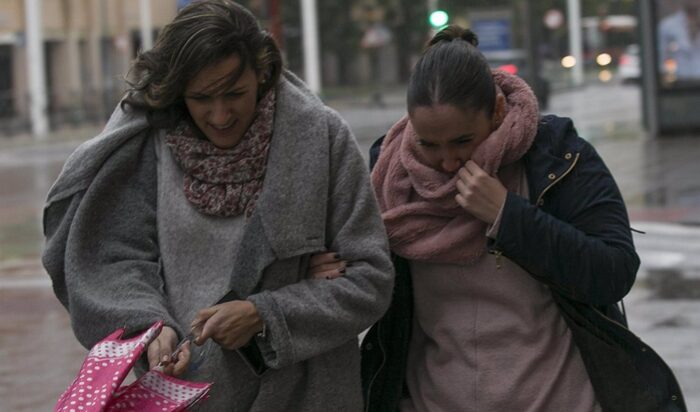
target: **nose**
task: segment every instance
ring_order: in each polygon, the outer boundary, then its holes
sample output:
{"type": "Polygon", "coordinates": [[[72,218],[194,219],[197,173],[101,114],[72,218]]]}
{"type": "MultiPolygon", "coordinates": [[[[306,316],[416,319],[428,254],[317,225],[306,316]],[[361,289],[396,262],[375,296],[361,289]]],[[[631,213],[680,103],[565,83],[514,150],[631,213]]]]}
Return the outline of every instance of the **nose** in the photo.
{"type": "Polygon", "coordinates": [[[231,119],[232,113],[222,98],[216,98],[213,102],[210,112],[209,119],[210,123],[219,126],[227,124],[231,119]]]}
{"type": "Polygon", "coordinates": [[[462,163],[460,159],[453,157],[444,157],[441,161],[441,167],[444,172],[449,173],[456,173],[462,165],[462,163]]]}

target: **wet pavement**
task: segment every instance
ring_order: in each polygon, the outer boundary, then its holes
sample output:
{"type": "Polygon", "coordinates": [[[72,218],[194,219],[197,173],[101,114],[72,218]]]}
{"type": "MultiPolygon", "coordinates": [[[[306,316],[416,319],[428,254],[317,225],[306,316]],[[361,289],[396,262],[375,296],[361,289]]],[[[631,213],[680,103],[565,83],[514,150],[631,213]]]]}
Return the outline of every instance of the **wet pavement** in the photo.
{"type": "MultiPolygon", "coordinates": [[[[700,301],[691,292],[700,288],[700,170],[700,136],[657,140],[645,138],[639,119],[639,89],[627,86],[607,85],[589,87],[552,96],[550,110],[558,114],[573,117],[580,133],[593,143],[612,171],[627,202],[634,228],[648,233],[635,235],[635,241],[643,263],[638,282],[626,301],[630,327],[667,360],[677,376],[688,399],[689,411],[700,411],[700,350],[700,301]],[[667,294],[660,294],[658,279],[665,279],[662,283],[677,285],[667,294]]],[[[66,312],[52,294],[49,281],[38,260],[41,244],[40,214],[45,195],[67,156],[80,141],[70,136],[91,136],[97,129],[87,127],[50,138],[50,144],[23,143],[0,141],[0,360],[0,411],[50,411],[58,396],[71,382],[86,352],[74,339],[66,312]]],[[[386,108],[366,107],[363,103],[341,100],[330,102],[350,124],[364,153],[374,139],[384,133],[404,112],[402,94],[392,94],[385,97],[386,108]]]]}
{"type": "Polygon", "coordinates": [[[61,393],[68,387],[81,365],[86,352],[74,339],[71,332],[68,317],[64,309],[53,296],[51,288],[29,288],[25,289],[0,289],[0,379],[0,411],[25,411],[29,412],[50,411],[61,393]]]}

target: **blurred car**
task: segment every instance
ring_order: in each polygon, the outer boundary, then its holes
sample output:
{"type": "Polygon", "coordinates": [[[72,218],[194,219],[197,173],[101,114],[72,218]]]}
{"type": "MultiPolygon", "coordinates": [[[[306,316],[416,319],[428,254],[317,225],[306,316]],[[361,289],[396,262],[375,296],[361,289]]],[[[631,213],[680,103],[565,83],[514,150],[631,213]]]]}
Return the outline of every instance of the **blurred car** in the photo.
{"type": "Polygon", "coordinates": [[[641,70],[640,47],[636,44],[631,44],[625,48],[625,51],[620,56],[618,64],[618,75],[623,83],[638,82],[641,80],[641,70]]]}
{"type": "Polygon", "coordinates": [[[538,101],[540,109],[545,109],[548,104],[550,92],[550,84],[548,80],[544,78],[538,73],[536,84],[533,86],[530,75],[530,71],[527,65],[527,56],[524,50],[520,49],[510,49],[510,50],[483,52],[484,56],[487,60],[491,68],[504,70],[509,73],[517,75],[527,81],[533,89],[538,101]]]}

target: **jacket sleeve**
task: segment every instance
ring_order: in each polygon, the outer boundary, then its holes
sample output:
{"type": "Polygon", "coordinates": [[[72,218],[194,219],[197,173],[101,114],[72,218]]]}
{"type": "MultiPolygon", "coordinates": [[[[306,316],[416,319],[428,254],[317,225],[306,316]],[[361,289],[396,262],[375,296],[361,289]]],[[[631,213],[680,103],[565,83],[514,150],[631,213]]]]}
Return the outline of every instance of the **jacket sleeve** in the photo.
{"type": "Polygon", "coordinates": [[[614,179],[600,157],[589,143],[583,142],[578,161],[572,172],[545,195],[543,208],[539,208],[516,194],[508,193],[497,238],[489,243],[492,251],[499,252],[520,265],[536,278],[571,299],[596,306],[612,304],[624,297],[633,284],[639,264],[639,259],[634,248],[626,208],[614,179]]]}
{"type": "Polygon", "coordinates": [[[52,279],[56,295],[70,313],[72,327],[80,343],[87,348],[118,328],[125,327],[127,335],[147,328],[158,320],[164,320],[166,324],[177,329],[168,311],[164,296],[164,286],[160,271],[156,226],[156,173],[155,164],[152,139],[133,138],[107,160],[88,188],[62,200],[46,205],[44,227],[46,239],[43,262],[52,279]],[[128,152],[133,154],[125,159],[120,159],[128,152]]]}
{"type": "Polygon", "coordinates": [[[384,227],[371,187],[366,166],[348,126],[334,114],[330,114],[330,174],[326,224],[328,249],[338,253],[345,260],[351,263],[344,275],[331,281],[304,280],[273,291],[265,291],[248,297],[256,306],[267,326],[268,339],[255,338],[269,367],[279,368],[314,357],[353,340],[381,317],[389,305],[393,284],[393,270],[384,227]]]}

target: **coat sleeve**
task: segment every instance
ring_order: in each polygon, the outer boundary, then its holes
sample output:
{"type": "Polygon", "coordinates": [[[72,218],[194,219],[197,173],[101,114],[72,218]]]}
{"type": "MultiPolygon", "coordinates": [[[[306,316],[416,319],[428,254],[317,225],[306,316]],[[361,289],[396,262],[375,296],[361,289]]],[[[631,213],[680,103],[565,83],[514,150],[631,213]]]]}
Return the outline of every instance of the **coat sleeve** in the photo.
{"type": "Polygon", "coordinates": [[[153,139],[132,138],[124,147],[110,157],[86,189],[62,200],[48,204],[45,210],[44,229],[46,240],[43,263],[52,279],[56,295],[70,313],[72,327],[80,343],[87,348],[118,328],[125,327],[127,335],[145,329],[158,320],[164,320],[166,324],[177,329],[168,311],[164,295],[164,285],[160,270],[156,223],[156,169],[153,151],[153,139]]]}
{"type": "Polygon", "coordinates": [[[384,226],[372,191],[366,166],[348,126],[334,114],[330,114],[330,174],[326,224],[328,249],[340,254],[343,259],[351,263],[344,276],[328,281],[306,280],[272,291],[265,291],[248,297],[256,306],[267,325],[267,339],[255,338],[268,366],[275,368],[280,368],[321,354],[357,338],[358,334],[376,322],[386,310],[390,301],[393,285],[393,270],[384,226]]]}
{"type": "Polygon", "coordinates": [[[579,159],[572,173],[554,187],[544,200],[546,209],[537,207],[518,195],[508,193],[497,238],[489,243],[491,250],[500,252],[524,268],[533,276],[555,290],[574,300],[598,306],[612,304],[624,297],[632,286],[639,266],[639,259],[634,248],[626,208],[615,181],[602,160],[590,144],[583,142],[579,159]]]}

